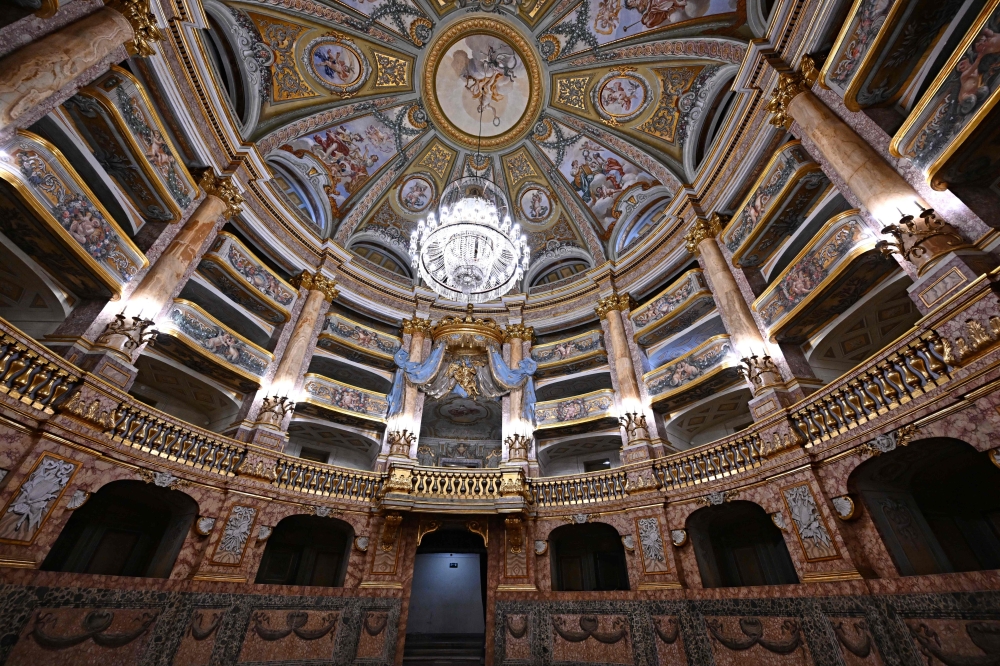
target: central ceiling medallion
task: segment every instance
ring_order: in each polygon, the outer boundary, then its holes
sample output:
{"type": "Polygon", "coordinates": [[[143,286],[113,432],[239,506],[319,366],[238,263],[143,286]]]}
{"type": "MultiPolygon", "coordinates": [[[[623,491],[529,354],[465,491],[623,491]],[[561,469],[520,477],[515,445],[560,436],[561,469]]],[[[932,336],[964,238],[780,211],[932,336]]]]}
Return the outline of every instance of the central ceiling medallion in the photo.
{"type": "Polygon", "coordinates": [[[542,98],[540,68],[534,50],[517,29],[495,18],[471,18],[457,22],[441,33],[430,47],[424,69],[423,87],[427,110],[437,127],[450,138],[468,148],[499,149],[509,145],[525,135],[539,113],[542,98]]]}

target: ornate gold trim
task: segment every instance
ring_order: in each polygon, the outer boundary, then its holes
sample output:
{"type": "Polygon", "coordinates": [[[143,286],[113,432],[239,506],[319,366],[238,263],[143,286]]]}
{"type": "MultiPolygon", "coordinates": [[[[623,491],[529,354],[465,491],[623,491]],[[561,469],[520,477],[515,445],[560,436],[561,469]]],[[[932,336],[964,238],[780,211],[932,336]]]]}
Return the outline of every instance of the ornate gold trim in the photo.
{"type": "Polygon", "coordinates": [[[326,302],[330,303],[339,296],[339,290],[336,288],[335,281],[324,276],[318,271],[312,274],[304,270],[299,275],[292,278],[291,283],[296,289],[304,288],[310,291],[318,291],[322,293],[326,302]]]}
{"type": "MultiPolygon", "coordinates": [[[[530,95],[528,105],[519,121],[508,131],[493,137],[482,137],[481,148],[493,150],[508,146],[521,138],[532,125],[540,110],[543,95],[541,73],[535,50],[515,27],[494,16],[489,18],[471,18],[457,22],[440,34],[431,46],[424,64],[423,91],[436,91],[435,79],[444,54],[453,44],[461,39],[474,34],[488,34],[504,39],[517,51],[528,72],[530,95]]],[[[426,109],[433,122],[446,136],[468,148],[477,148],[477,137],[465,133],[453,125],[441,108],[436,92],[425,94],[426,109]]]]}
{"type": "Polygon", "coordinates": [[[595,312],[600,319],[605,319],[608,313],[612,311],[627,312],[632,308],[633,301],[629,293],[625,293],[619,294],[614,292],[612,295],[600,299],[595,307],[595,312]]]}
{"type": "MultiPolygon", "coordinates": [[[[698,218],[693,227],[684,235],[685,246],[689,253],[696,256],[700,253],[698,247],[703,240],[710,239],[715,239],[721,234],[728,223],[728,219],[714,211],[708,219],[698,218]]],[[[771,159],[773,164],[774,158],[771,159]]]]}

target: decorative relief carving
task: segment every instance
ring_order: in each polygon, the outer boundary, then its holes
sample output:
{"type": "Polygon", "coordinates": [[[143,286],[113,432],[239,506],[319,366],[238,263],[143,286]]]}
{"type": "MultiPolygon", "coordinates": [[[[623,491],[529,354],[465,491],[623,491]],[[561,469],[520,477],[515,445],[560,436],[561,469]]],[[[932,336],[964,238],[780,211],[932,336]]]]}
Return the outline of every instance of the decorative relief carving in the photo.
{"type": "Polygon", "coordinates": [[[151,483],[158,487],[165,488],[179,487],[188,485],[188,481],[178,478],[168,471],[154,471],[139,468],[136,472],[145,483],[151,483]]]}
{"type": "Polygon", "coordinates": [[[381,53],[377,51],[372,51],[376,61],[377,76],[376,74],[375,88],[392,87],[405,87],[409,85],[409,69],[407,61],[390,55],[381,53]]]}
{"type": "Polygon", "coordinates": [[[834,544],[830,533],[820,513],[808,483],[782,489],[782,493],[807,561],[817,561],[836,558],[839,554],[834,544]]]}
{"type": "Polygon", "coordinates": [[[672,543],[675,547],[679,548],[683,546],[687,543],[687,534],[686,530],[671,530],[670,534],[672,543]]]}
{"type": "Polygon", "coordinates": [[[751,617],[746,617],[738,619],[738,624],[743,636],[730,636],[726,634],[722,623],[719,619],[707,618],[705,623],[710,633],[715,640],[730,650],[742,652],[758,645],[770,652],[781,655],[786,655],[796,651],[803,645],[803,640],[798,622],[791,619],[785,620],[781,626],[782,635],[780,639],[766,638],[763,623],[759,618],[751,617]]]}
{"type": "Polygon", "coordinates": [[[541,556],[545,554],[548,550],[548,540],[534,540],[534,551],[536,555],[541,556]]]}
{"type": "Polygon", "coordinates": [[[643,561],[644,571],[649,574],[665,573],[670,570],[665,556],[660,526],[657,517],[638,518],[636,521],[643,561]]]}
{"type": "Polygon", "coordinates": [[[369,545],[370,541],[368,536],[361,535],[363,536],[357,536],[354,541],[354,548],[360,552],[367,552],[369,545]]]}
{"type": "Polygon", "coordinates": [[[199,516],[195,524],[195,532],[201,536],[206,536],[210,534],[216,523],[217,518],[211,517],[207,517],[199,516]]]}
{"type": "Polygon", "coordinates": [[[897,448],[905,446],[912,440],[918,429],[915,424],[908,424],[896,430],[881,434],[868,442],[865,442],[856,449],[857,455],[863,455],[876,456],[893,451],[897,448]]]}
{"type": "Polygon", "coordinates": [[[842,495],[831,499],[831,503],[834,508],[835,512],[840,519],[847,521],[856,518],[858,514],[856,505],[853,499],[850,495],[842,495]]]}
{"type": "Polygon", "coordinates": [[[586,111],[585,95],[585,91],[591,77],[589,76],[583,76],[581,77],[570,77],[557,79],[556,84],[557,86],[555,100],[555,104],[586,111]]]}
{"type": "Polygon", "coordinates": [[[613,644],[627,638],[627,627],[625,618],[618,616],[612,618],[610,630],[600,631],[598,617],[593,615],[584,615],[579,618],[579,630],[567,626],[567,619],[561,616],[553,615],[552,622],[554,631],[561,639],[574,643],[580,643],[592,638],[601,643],[613,644]]]}
{"type": "Polygon", "coordinates": [[[256,537],[257,541],[266,541],[270,537],[273,532],[273,528],[268,526],[258,526],[257,534],[256,537]]]}
{"type": "Polygon", "coordinates": [[[53,454],[46,453],[41,456],[6,506],[0,519],[0,541],[8,541],[28,543],[33,541],[39,530],[79,467],[80,463],[64,459],[53,454]]]}
{"type": "Polygon", "coordinates": [[[696,500],[697,503],[707,506],[717,506],[731,501],[740,495],[738,490],[728,490],[726,491],[714,491],[709,493],[703,497],[696,500]]]}
{"type": "Polygon", "coordinates": [[[77,489],[70,498],[67,503],[67,509],[71,510],[75,510],[83,506],[92,494],[81,489],[77,489]]]}
{"type": "Polygon", "coordinates": [[[214,554],[213,562],[229,566],[237,566],[241,563],[245,548],[257,516],[257,508],[246,506],[236,505],[231,508],[229,517],[226,522],[222,536],[214,554]]]}

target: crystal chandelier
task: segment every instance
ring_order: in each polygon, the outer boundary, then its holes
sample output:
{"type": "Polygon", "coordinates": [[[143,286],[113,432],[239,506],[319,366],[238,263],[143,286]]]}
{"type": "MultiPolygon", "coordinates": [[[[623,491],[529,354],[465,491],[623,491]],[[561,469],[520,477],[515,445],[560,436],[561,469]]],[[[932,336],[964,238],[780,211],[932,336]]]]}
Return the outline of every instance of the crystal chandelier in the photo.
{"type": "Polygon", "coordinates": [[[411,235],[410,252],[413,267],[433,291],[445,298],[468,303],[483,303],[499,297],[511,291],[527,269],[530,253],[526,237],[521,234],[520,224],[512,223],[505,195],[493,182],[481,176],[468,176],[449,183],[442,194],[437,217],[433,212],[419,222],[416,231],[411,235]]]}

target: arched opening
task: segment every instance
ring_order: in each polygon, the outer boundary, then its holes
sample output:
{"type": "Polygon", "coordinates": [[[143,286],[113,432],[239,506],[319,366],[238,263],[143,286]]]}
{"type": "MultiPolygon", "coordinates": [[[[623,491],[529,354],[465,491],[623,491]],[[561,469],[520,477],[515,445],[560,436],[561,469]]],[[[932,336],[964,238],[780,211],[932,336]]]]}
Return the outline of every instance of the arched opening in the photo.
{"type": "Polygon", "coordinates": [[[257,584],[295,585],[326,587],[343,587],[354,531],[350,524],[337,519],[317,516],[295,515],[286,518],[279,522],[268,539],[255,580],[257,584]]]}
{"type": "Polygon", "coordinates": [[[211,12],[206,12],[209,28],[203,32],[204,39],[215,73],[225,92],[232,107],[241,123],[246,123],[247,118],[246,97],[242,72],[235,51],[227,38],[225,29],[211,12]]]}
{"type": "Polygon", "coordinates": [[[406,264],[402,259],[392,252],[381,246],[370,243],[360,242],[351,247],[351,251],[355,254],[378,266],[391,272],[407,278],[411,277],[410,271],[406,264]]]}
{"type": "Polygon", "coordinates": [[[1000,568],[1000,470],[990,462],[986,453],[980,453],[964,441],[948,438],[934,438],[916,442],[870,459],[857,467],[849,478],[848,487],[859,495],[877,528],[901,575],[916,575],[1000,568]]]}
{"type": "Polygon", "coordinates": [[[687,522],[687,529],[692,542],[701,575],[703,587],[708,588],[792,584],[799,582],[782,534],[762,507],[752,502],[736,501],[700,509],[692,513],[687,522]]]}
{"type": "Polygon", "coordinates": [[[276,159],[269,159],[267,163],[274,175],[273,181],[287,201],[307,219],[320,229],[324,229],[324,212],[322,206],[316,201],[311,187],[303,181],[300,175],[276,159]]]}
{"type": "Polygon", "coordinates": [[[555,262],[548,267],[537,277],[532,280],[531,287],[545,285],[554,283],[569,279],[578,274],[586,271],[590,268],[589,264],[581,259],[575,258],[570,258],[565,260],[555,262]]]}
{"type": "Polygon", "coordinates": [[[198,504],[187,494],[139,481],[116,481],[103,486],[80,508],[74,512],[42,564],[41,570],[91,574],[157,578],[167,578],[198,511],[198,504]]]}
{"type": "Polygon", "coordinates": [[[629,590],[629,581],[624,549],[619,533],[609,525],[597,523],[578,525],[565,525],[552,531],[549,538],[552,575],[552,590],[557,591],[600,591],[629,590]]]}
{"type": "Polygon", "coordinates": [[[404,663],[430,663],[479,664],[485,656],[485,611],[487,604],[487,550],[483,537],[457,524],[424,535],[416,551],[406,631],[404,663]]]}

